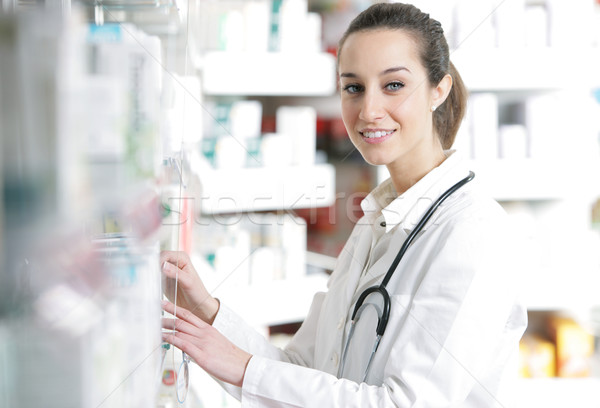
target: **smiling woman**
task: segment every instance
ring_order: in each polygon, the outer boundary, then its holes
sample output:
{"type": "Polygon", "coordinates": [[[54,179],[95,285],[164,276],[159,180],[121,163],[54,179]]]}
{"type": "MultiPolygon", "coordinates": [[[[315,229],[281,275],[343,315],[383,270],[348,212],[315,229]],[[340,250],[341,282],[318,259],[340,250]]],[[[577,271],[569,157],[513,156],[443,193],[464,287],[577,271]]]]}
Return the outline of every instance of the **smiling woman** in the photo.
{"type": "Polygon", "coordinates": [[[397,8],[383,5],[375,5],[369,15],[361,19],[357,18],[350,25],[339,43],[338,60],[341,60],[344,44],[349,36],[354,33],[378,30],[401,30],[409,36],[417,58],[424,69],[430,86],[436,85],[447,75],[452,76],[453,86],[448,98],[448,103],[439,109],[435,105],[434,125],[442,142],[444,149],[448,149],[452,144],[464,115],[467,93],[461,77],[449,58],[449,48],[440,23],[413,6],[400,4],[397,8]]]}
{"type": "Polygon", "coordinates": [[[432,106],[439,106],[444,102],[452,86],[452,79],[447,73],[436,86],[430,86],[426,71],[421,62],[416,44],[409,33],[404,30],[366,30],[351,34],[343,43],[339,60],[341,90],[342,116],[351,140],[368,163],[376,165],[386,165],[390,171],[398,192],[402,193],[433,168],[438,166],[445,158],[441,141],[433,125],[432,106]]]}
{"type": "Polygon", "coordinates": [[[368,163],[388,166],[398,193],[403,192],[445,159],[443,151],[452,145],[464,114],[467,92],[458,73],[449,59],[448,46],[440,24],[410,5],[401,5],[397,7],[378,5],[373,7],[369,17],[353,21],[340,41],[338,57],[338,67],[342,92],[342,114],[350,138],[368,163]]]}
{"type": "MultiPolygon", "coordinates": [[[[247,407],[454,407],[512,407],[519,341],[527,324],[526,310],[517,299],[522,268],[517,257],[512,255],[520,241],[510,230],[505,211],[482,190],[458,152],[449,151],[464,113],[466,93],[462,81],[449,60],[448,47],[440,24],[413,6],[395,3],[377,4],[362,12],[350,25],[339,44],[338,65],[343,120],[350,138],[368,163],[387,166],[391,176],[368,195],[361,204],[364,215],[358,222],[339,256],[326,292],[316,293],[305,321],[285,349],[278,349],[246,325],[238,316],[208,293],[186,255],[163,253],[167,278],[180,277],[182,296],[189,301],[177,309],[178,329],[164,338],[187,353],[247,407]],[[172,265],[175,259],[185,259],[179,271],[172,265]]],[[[167,303],[164,310],[174,311],[167,303]]]]}

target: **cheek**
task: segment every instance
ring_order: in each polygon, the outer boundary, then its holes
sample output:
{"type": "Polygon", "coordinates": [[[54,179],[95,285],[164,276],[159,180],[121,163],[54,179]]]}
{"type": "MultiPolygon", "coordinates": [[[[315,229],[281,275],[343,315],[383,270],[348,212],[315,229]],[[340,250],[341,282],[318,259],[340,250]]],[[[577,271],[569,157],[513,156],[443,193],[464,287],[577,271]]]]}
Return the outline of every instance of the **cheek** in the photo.
{"type": "Polygon", "coordinates": [[[349,134],[353,129],[357,119],[358,115],[355,108],[352,104],[342,102],[341,110],[341,114],[343,122],[349,134]]]}
{"type": "Polygon", "coordinates": [[[401,116],[405,115],[411,111],[414,107],[416,99],[413,95],[407,95],[407,96],[392,98],[389,102],[387,107],[390,115],[392,116],[396,115],[401,116]]]}
{"type": "Polygon", "coordinates": [[[395,122],[406,125],[416,122],[423,119],[425,114],[424,108],[421,107],[422,103],[415,98],[408,98],[401,101],[396,102],[394,106],[390,106],[388,111],[390,116],[395,122]]]}

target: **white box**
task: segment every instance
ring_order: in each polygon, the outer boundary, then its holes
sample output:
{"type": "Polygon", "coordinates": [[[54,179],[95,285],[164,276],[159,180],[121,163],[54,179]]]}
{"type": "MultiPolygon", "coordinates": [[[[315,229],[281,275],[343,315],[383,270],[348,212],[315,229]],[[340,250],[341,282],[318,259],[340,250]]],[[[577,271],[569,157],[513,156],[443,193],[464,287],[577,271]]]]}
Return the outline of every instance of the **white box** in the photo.
{"type": "Polygon", "coordinates": [[[497,152],[498,114],[498,100],[497,95],[490,93],[481,93],[477,94],[473,94],[469,97],[469,101],[471,113],[470,117],[472,140],[472,155],[474,159],[496,159],[498,156],[497,152]]]}
{"type": "Polygon", "coordinates": [[[315,163],[316,149],[316,128],[317,114],[314,108],[307,106],[282,106],[277,109],[276,116],[276,125],[277,133],[290,136],[292,145],[292,157],[291,161],[292,165],[311,165],[315,163]]]}
{"type": "Polygon", "coordinates": [[[524,125],[514,124],[508,124],[506,125],[501,125],[498,132],[499,142],[498,148],[499,150],[499,157],[503,159],[522,159],[527,157],[528,144],[527,135],[527,130],[524,125]]]}

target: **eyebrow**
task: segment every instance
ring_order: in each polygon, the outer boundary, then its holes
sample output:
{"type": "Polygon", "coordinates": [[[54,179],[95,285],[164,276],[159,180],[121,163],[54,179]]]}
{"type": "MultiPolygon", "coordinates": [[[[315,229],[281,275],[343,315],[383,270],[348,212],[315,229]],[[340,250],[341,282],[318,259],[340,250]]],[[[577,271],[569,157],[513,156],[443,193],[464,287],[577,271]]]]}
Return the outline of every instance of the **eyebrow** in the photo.
{"type": "MultiPolygon", "coordinates": [[[[380,76],[386,75],[394,72],[403,71],[411,72],[407,67],[401,66],[396,66],[398,67],[393,67],[386,69],[380,73],[380,76]]],[[[341,72],[340,77],[349,78],[356,78],[357,76],[356,74],[352,73],[342,73],[341,72]]]]}
{"type": "Polygon", "coordinates": [[[408,73],[412,72],[406,67],[402,66],[397,66],[399,67],[395,67],[389,68],[383,71],[380,75],[384,75],[387,74],[404,70],[410,72],[408,73]]]}

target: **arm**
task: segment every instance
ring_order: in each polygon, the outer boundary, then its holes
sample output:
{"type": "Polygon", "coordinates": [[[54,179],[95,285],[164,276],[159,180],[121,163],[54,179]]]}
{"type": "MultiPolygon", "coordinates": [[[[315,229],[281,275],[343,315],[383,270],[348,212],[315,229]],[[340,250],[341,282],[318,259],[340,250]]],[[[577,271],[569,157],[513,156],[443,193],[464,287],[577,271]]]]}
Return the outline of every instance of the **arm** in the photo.
{"type": "Polygon", "coordinates": [[[214,326],[217,330],[225,334],[228,339],[238,347],[251,353],[304,365],[312,365],[312,356],[310,352],[305,350],[304,344],[313,340],[317,317],[324,295],[323,293],[316,294],[308,314],[302,327],[296,335],[287,354],[272,345],[262,336],[246,324],[243,320],[215,298],[208,292],[193,265],[189,257],[185,252],[163,251],[160,259],[163,272],[167,279],[165,293],[168,299],[172,302],[176,301],[177,307],[186,309],[204,322],[214,326]],[[177,282],[177,290],[175,290],[175,282],[177,282]]]}
{"type": "Polygon", "coordinates": [[[508,406],[500,389],[501,377],[506,373],[513,374],[506,361],[516,356],[518,342],[526,323],[525,311],[515,301],[518,292],[519,268],[501,232],[505,227],[480,220],[463,221],[458,229],[439,230],[440,236],[434,245],[419,250],[436,252],[433,261],[422,263],[413,256],[404,269],[420,268],[421,277],[415,280],[415,288],[410,296],[397,292],[392,294],[393,302],[391,321],[374,362],[374,370],[380,370],[381,380],[380,385],[359,384],[319,371],[262,358],[253,358],[248,365],[242,389],[242,407],[294,407],[303,406],[354,407],[495,407],[508,406]]]}
{"type": "Polygon", "coordinates": [[[313,354],[315,334],[320,309],[325,293],[316,293],[307,316],[302,325],[286,348],[283,350],[274,346],[266,339],[243,321],[239,316],[223,305],[220,310],[213,324],[214,327],[222,333],[233,343],[237,346],[253,354],[262,356],[270,359],[293,363],[295,364],[309,367],[313,365],[313,354]]]}
{"type": "MultiPolygon", "coordinates": [[[[220,311],[213,327],[186,309],[178,306],[176,311],[173,304],[165,301],[162,308],[169,313],[176,316],[177,320],[167,318],[163,319],[163,328],[173,332],[163,334],[163,340],[172,344],[185,352],[208,373],[220,381],[222,386],[233,395],[240,398],[239,390],[234,387],[241,387],[244,377],[246,367],[252,356],[247,350],[260,355],[272,361],[284,361],[288,363],[308,364],[303,358],[311,358],[309,354],[302,355],[303,348],[297,345],[302,342],[297,340],[293,351],[285,352],[273,346],[263,337],[247,325],[236,315],[224,307],[220,311]],[[228,339],[217,329],[216,325],[221,325],[221,329],[230,334],[228,339]]],[[[308,336],[309,339],[315,337],[309,335],[305,323],[304,330],[298,332],[297,337],[308,336]]],[[[311,312],[319,308],[314,301],[311,312]]]]}
{"type": "MultiPolygon", "coordinates": [[[[301,327],[284,350],[277,348],[255,330],[246,324],[244,320],[225,306],[221,307],[213,325],[218,330],[226,336],[228,341],[230,341],[238,347],[253,354],[253,358],[264,358],[270,361],[279,361],[292,364],[286,364],[290,366],[298,365],[311,367],[313,363],[313,357],[315,333],[317,325],[317,317],[325,293],[319,293],[315,296],[308,315],[301,327]]],[[[220,381],[221,386],[230,394],[239,400],[242,399],[241,388],[220,381]]]]}
{"type": "MultiPolygon", "coordinates": [[[[289,347],[284,351],[274,346],[232,311],[209,294],[186,253],[165,251],[160,254],[163,272],[167,279],[165,294],[173,302],[177,292],[177,317],[182,321],[181,325],[168,318],[163,321],[164,328],[171,331],[176,324],[179,334],[164,336],[165,341],[170,342],[187,353],[197,362],[202,361],[206,358],[201,352],[212,340],[229,346],[212,354],[233,358],[222,367],[235,366],[236,373],[214,371],[215,367],[211,368],[211,362],[207,361],[208,366],[202,368],[221,381],[221,385],[230,393],[239,399],[242,374],[239,370],[244,369],[251,355],[255,354],[275,360],[279,360],[307,366],[312,365],[314,337],[318,313],[324,294],[316,294],[307,317],[302,327],[295,336],[289,347]],[[179,285],[175,293],[175,279],[179,285]]],[[[174,315],[175,311],[173,304],[167,303],[162,306],[168,312],[174,315]]]]}
{"type": "MultiPolygon", "coordinates": [[[[463,221],[460,229],[453,229],[436,241],[436,246],[421,249],[436,254],[432,262],[413,261],[416,265],[405,264],[405,268],[421,267],[423,278],[415,280],[417,286],[407,302],[403,296],[394,295],[393,315],[373,365],[379,367],[381,381],[376,385],[360,384],[320,371],[295,364],[290,364],[278,354],[274,356],[255,355],[248,362],[242,382],[242,407],[262,406],[283,407],[313,406],[346,407],[406,407],[410,406],[445,407],[463,403],[469,395],[478,394],[480,403],[460,406],[498,406],[497,401],[504,401],[496,392],[502,368],[517,345],[524,326],[523,310],[515,306],[518,276],[516,265],[506,251],[506,242],[498,233],[503,229],[501,225],[489,225],[477,220],[468,222],[463,221]]],[[[246,337],[246,329],[239,330],[240,338],[236,339],[236,324],[234,320],[226,333],[234,342],[254,347],[246,337]]],[[[316,332],[316,322],[312,333],[307,333],[307,337],[313,337],[316,332]]]]}

